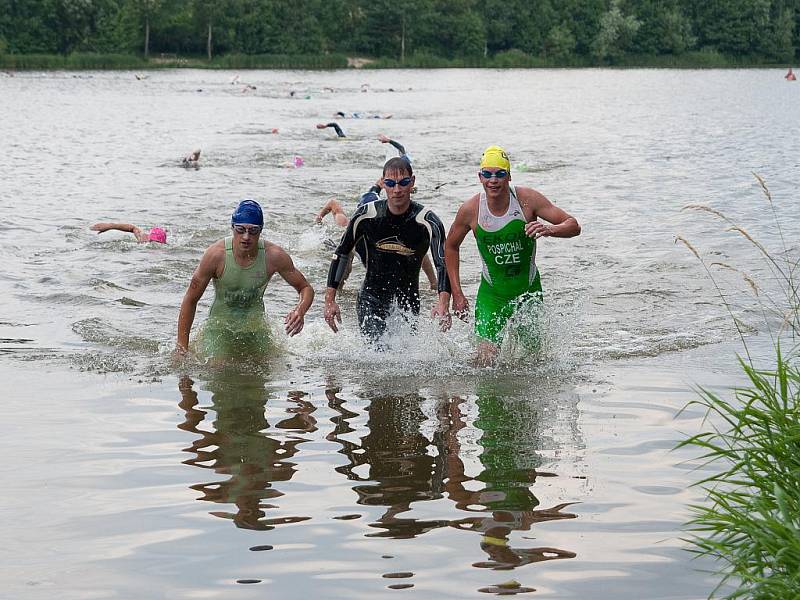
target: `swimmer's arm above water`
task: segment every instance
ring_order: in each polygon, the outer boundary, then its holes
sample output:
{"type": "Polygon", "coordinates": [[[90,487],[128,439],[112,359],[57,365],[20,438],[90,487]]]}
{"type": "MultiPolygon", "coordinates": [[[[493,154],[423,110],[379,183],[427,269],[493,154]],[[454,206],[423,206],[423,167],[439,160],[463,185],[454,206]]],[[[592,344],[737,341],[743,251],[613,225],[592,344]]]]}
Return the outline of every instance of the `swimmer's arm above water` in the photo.
{"type": "Polygon", "coordinates": [[[331,213],[336,224],[346,228],[349,220],[340,203],[334,198],[330,198],[315,217],[315,223],[320,223],[327,214],[331,213]]]}
{"type": "Polygon", "coordinates": [[[92,225],[89,229],[102,233],[111,230],[117,230],[134,234],[138,242],[146,242],[149,240],[148,236],[141,231],[138,227],[132,224],[124,223],[114,223],[100,222],[92,225]]]}
{"type": "Polygon", "coordinates": [[[346,137],[340,126],[335,122],[331,122],[326,124],[321,123],[316,125],[316,128],[320,129],[324,129],[330,127],[334,128],[338,137],[342,138],[346,137]]]}
{"type": "Polygon", "coordinates": [[[393,147],[397,149],[401,157],[406,155],[406,151],[403,145],[396,141],[383,134],[379,134],[378,139],[383,143],[390,143],[393,147]]]}

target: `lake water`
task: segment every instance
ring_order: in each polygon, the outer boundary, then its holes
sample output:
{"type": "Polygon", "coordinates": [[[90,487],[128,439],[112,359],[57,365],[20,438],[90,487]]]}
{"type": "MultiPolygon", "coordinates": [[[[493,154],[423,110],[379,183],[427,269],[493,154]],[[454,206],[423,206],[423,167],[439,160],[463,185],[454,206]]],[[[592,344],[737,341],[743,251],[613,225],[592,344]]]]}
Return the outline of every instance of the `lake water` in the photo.
{"type": "MultiPolygon", "coordinates": [[[[479,598],[502,590],[539,598],[704,598],[717,582],[681,542],[689,504],[700,499],[691,453],[671,451],[678,439],[702,426],[698,409],[678,413],[700,385],[721,391],[741,381],[734,355],[742,350],[732,319],[700,263],[675,236],[687,239],[708,260],[744,270],[768,290],[768,272],[753,245],[711,214],[682,207],[702,203],[729,216],[772,249],[800,238],[794,180],[800,158],[800,84],[785,82],[782,69],[709,71],[626,70],[254,71],[101,72],[0,74],[0,251],[0,375],[4,384],[0,598],[377,598],[479,598]],[[537,256],[546,297],[542,352],[532,357],[507,347],[493,370],[472,367],[470,326],[459,322],[445,335],[424,318],[417,336],[398,330],[382,354],[365,347],[355,327],[354,299],[363,271],[358,265],[342,294],[344,332],[329,332],[320,314],[334,226],[312,224],[324,200],[336,195],[350,211],[394,151],[375,139],[380,132],[403,142],[415,162],[418,201],[433,208],[448,228],[460,203],[478,190],[476,167],[483,148],[497,143],[509,150],[514,184],[535,187],[582,222],[580,238],[541,240],[537,256]],[[280,329],[295,293],[276,277],[264,297],[278,348],[269,360],[220,368],[172,364],[178,308],[192,272],[208,244],[227,234],[230,211],[247,196],[265,207],[266,237],[287,249],[318,293],[302,334],[287,340],[280,329]],[[136,244],[129,234],[91,232],[95,221],[121,221],[167,228],[169,245],[136,244]],[[336,119],[348,135],[344,141],[314,127],[340,111],[392,115],[391,119],[336,119]],[[202,147],[199,170],[180,168],[180,156],[202,147]],[[752,172],[766,179],[782,231],[752,172]]],[[[768,350],[770,323],[736,271],[711,267],[757,354],[768,350]]],[[[478,254],[469,235],[462,249],[462,280],[472,299],[479,280],[478,254]]],[[[210,304],[210,290],[200,304],[195,326],[203,322],[210,304]]]]}

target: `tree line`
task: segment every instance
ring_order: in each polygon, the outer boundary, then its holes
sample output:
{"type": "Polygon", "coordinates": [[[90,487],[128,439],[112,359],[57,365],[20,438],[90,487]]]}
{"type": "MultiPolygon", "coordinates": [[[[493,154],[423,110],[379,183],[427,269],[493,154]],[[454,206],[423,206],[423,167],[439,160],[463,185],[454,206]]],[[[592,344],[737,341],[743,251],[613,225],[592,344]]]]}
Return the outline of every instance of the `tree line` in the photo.
{"type": "Polygon", "coordinates": [[[752,57],[768,62],[791,62],[800,43],[800,0],[561,0],[298,0],[0,0],[0,54],[69,54],[75,52],[211,57],[228,54],[255,55],[355,55],[404,61],[419,56],[466,59],[513,53],[565,64],[581,59],[584,64],[617,64],[629,56],[679,56],[689,53],[705,52],[737,57],[752,57]]]}

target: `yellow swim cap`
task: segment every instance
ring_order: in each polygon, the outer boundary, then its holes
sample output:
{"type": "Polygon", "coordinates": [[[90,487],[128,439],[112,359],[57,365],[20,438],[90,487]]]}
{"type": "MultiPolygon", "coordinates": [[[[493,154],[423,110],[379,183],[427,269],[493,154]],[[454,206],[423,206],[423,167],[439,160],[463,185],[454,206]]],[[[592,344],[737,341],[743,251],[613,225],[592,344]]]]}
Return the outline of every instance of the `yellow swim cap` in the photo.
{"type": "Polygon", "coordinates": [[[500,147],[494,145],[488,147],[484,152],[481,159],[480,166],[482,168],[488,167],[505,169],[510,171],[510,164],[507,153],[500,147]]]}

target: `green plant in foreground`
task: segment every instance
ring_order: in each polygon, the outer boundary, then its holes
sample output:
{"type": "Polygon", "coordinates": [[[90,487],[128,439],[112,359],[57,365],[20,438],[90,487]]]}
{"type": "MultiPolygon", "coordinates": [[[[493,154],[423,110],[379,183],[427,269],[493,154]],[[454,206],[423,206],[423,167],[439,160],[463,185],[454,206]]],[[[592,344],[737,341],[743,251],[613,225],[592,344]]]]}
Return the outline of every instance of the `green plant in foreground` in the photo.
{"type": "Polygon", "coordinates": [[[729,582],[737,583],[739,588],[726,597],[784,599],[800,597],[800,371],[782,356],[778,348],[775,371],[759,370],[744,361],[739,362],[749,381],[749,387],[736,389],[736,403],[729,402],[707,390],[700,390],[701,399],[689,403],[705,409],[712,429],[684,440],[678,447],[694,447],[702,452],[703,465],[712,468],[716,473],[694,483],[706,492],[706,503],[691,506],[695,516],[688,524],[691,534],[692,552],[713,557],[723,562],[722,581],[716,591],[729,582]]]}
{"type": "Polygon", "coordinates": [[[756,247],[780,292],[767,291],[770,286],[759,286],[747,273],[723,263],[706,263],[695,248],[685,239],[678,237],[701,262],[729,313],[741,337],[748,360],[739,359],[740,366],[749,381],[747,386],[734,389],[734,401],[728,401],[705,389],[699,389],[700,399],[690,402],[686,407],[699,406],[706,411],[706,430],[681,442],[679,448],[691,447],[701,451],[702,466],[714,473],[693,484],[705,492],[704,503],[691,506],[694,515],[688,524],[692,552],[721,561],[721,583],[709,596],[715,596],[724,589],[726,598],[800,599],[800,373],[796,348],[786,356],[781,353],[781,340],[787,338],[794,344],[800,332],[800,301],[797,269],[800,261],[792,258],[767,186],[759,176],[755,176],[770,206],[782,247],[777,256],[721,212],[704,206],[690,205],[688,209],[704,211],[722,219],[734,231],[756,247]],[[753,363],[741,325],[734,313],[731,302],[722,291],[711,270],[715,266],[739,272],[758,299],[765,317],[779,317],[778,332],[769,331],[775,346],[774,367],[758,369],[753,363]]]}

